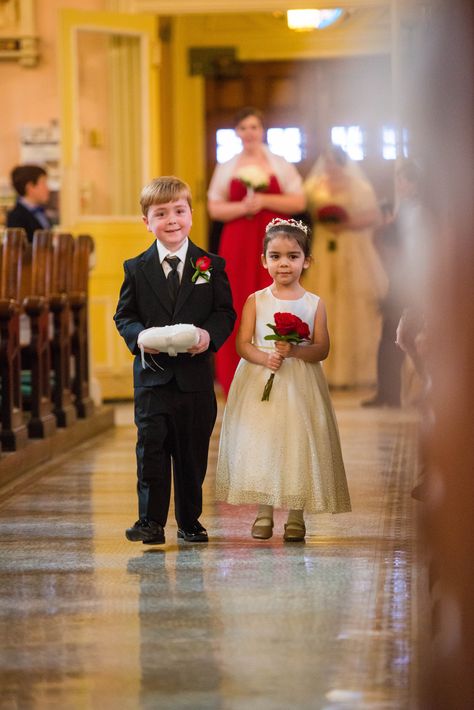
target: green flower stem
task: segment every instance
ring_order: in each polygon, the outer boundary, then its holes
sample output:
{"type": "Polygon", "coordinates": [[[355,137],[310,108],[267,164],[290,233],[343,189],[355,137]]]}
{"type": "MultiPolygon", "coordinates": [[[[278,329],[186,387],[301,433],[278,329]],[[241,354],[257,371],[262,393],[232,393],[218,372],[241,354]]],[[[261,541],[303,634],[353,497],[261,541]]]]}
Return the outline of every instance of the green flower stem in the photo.
{"type": "Polygon", "coordinates": [[[272,373],[267,381],[267,382],[264,389],[261,401],[269,401],[269,398],[272,387],[275,374],[273,373],[272,373]]]}

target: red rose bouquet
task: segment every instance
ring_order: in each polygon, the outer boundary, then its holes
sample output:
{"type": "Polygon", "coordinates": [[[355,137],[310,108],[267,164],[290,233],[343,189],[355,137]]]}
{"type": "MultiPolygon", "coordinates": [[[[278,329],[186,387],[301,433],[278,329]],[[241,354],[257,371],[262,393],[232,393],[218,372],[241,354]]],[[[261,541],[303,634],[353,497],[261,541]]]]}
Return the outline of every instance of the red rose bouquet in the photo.
{"type": "Polygon", "coordinates": [[[327,205],[320,208],[316,213],[316,217],[317,221],[326,224],[340,224],[344,223],[348,221],[348,214],[345,209],[338,205],[327,205]]]}
{"type": "MultiPolygon", "coordinates": [[[[274,333],[270,335],[264,336],[264,340],[282,341],[294,344],[298,344],[306,340],[310,340],[310,330],[308,324],[303,321],[297,316],[291,313],[279,312],[274,314],[275,324],[266,324],[274,333]]],[[[263,393],[261,401],[268,401],[272,387],[275,373],[272,373],[266,383],[263,393]]]]}

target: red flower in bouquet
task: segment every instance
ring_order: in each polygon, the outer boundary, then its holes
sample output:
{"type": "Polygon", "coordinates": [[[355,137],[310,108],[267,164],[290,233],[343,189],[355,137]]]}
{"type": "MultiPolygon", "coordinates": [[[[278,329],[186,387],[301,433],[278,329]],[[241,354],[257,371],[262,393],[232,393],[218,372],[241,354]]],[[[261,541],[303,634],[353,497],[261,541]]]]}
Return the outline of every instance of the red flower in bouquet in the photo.
{"type": "MultiPolygon", "coordinates": [[[[288,342],[292,344],[297,344],[310,339],[310,329],[308,325],[297,316],[291,313],[283,312],[274,313],[275,324],[266,324],[274,333],[270,335],[264,336],[265,340],[288,342]]],[[[272,373],[266,383],[263,393],[261,401],[268,401],[272,387],[275,373],[272,373]]]]}
{"type": "Polygon", "coordinates": [[[326,224],[340,224],[344,223],[348,221],[348,214],[345,209],[338,205],[328,205],[320,208],[316,213],[316,219],[320,222],[326,224]]]}
{"type": "Polygon", "coordinates": [[[211,259],[207,256],[202,256],[197,259],[195,265],[191,258],[191,263],[195,271],[191,279],[194,284],[200,275],[203,278],[207,281],[211,280],[210,279],[210,271],[212,270],[211,263],[211,259]]]}
{"type": "Polygon", "coordinates": [[[301,340],[308,339],[310,335],[310,330],[308,324],[303,321],[297,316],[291,313],[282,312],[274,313],[275,325],[269,323],[268,326],[274,331],[275,335],[265,336],[265,339],[272,340],[288,340],[298,342],[301,340]],[[281,336],[289,336],[288,338],[284,338],[281,336]]]}

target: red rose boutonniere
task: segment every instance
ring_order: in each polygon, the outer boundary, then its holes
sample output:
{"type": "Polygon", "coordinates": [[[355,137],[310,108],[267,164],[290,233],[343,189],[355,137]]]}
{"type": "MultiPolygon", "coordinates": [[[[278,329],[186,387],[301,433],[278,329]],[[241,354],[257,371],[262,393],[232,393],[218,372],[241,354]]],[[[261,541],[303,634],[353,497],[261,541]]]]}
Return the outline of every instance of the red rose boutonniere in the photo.
{"type": "MultiPolygon", "coordinates": [[[[291,313],[283,313],[279,312],[274,314],[275,324],[266,324],[274,333],[263,337],[266,340],[281,341],[296,344],[310,340],[310,329],[308,325],[297,316],[291,313]]],[[[272,373],[266,383],[263,393],[261,401],[268,401],[272,387],[275,373],[272,373]]]]}
{"type": "Polygon", "coordinates": [[[210,272],[212,269],[211,263],[211,259],[207,256],[202,256],[197,259],[194,265],[192,258],[191,263],[195,271],[191,279],[194,284],[200,276],[207,281],[211,280],[210,279],[210,272]]]}

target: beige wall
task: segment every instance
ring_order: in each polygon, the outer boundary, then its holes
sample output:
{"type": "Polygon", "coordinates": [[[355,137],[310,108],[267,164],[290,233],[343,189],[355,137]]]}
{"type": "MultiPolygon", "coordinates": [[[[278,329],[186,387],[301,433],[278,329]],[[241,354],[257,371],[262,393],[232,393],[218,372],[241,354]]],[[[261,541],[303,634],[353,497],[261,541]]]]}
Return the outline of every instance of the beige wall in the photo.
{"type": "Polygon", "coordinates": [[[51,120],[59,120],[58,49],[57,45],[58,31],[58,10],[64,8],[75,8],[85,10],[99,10],[105,8],[106,0],[43,0],[34,3],[35,10],[36,32],[40,39],[39,51],[40,55],[39,62],[36,67],[24,67],[14,60],[0,60],[0,82],[2,97],[2,112],[0,124],[0,181],[9,180],[9,173],[12,167],[20,161],[20,126],[27,124],[42,125],[49,124],[51,120]]]}

